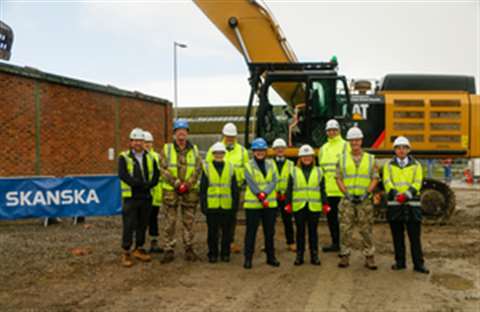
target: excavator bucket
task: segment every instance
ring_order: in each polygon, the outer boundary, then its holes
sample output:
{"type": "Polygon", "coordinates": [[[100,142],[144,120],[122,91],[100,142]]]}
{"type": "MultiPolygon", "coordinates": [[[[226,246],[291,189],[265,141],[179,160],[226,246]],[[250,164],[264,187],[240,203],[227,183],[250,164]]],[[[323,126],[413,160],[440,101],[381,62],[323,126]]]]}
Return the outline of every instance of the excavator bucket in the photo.
{"type": "Polygon", "coordinates": [[[13,30],[6,24],[1,21],[0,22],[0,59],[7,60],[9,60],[11,56],[11,52],[13,41],[14,36],[13,35],[13,30]]]}

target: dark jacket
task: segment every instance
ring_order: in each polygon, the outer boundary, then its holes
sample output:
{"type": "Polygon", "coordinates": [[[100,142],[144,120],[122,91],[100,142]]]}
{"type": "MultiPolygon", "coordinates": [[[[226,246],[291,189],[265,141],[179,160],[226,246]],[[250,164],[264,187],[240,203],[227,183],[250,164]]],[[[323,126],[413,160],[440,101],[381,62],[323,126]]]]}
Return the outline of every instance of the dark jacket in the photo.
{"type": "MultiPolygon", "coordinates": [[[[418,222],[422,221],[422,212],[421,207],[417,206],[413,206],[409,205],[409,201],[420,201],[420,193],[416,190],[410,186],[409,190],[414,197],[402,205],[398,204],[389,204],[387,207],[387,212],[386,216],[388,221],[418,222]]],[[[389,203],[395,203],[395,198],[398,194],[397,190],[392,189],[387,195],[387,199],[389,203]]],[[[405,168],[412,166],[416,162],[414,158],[408,155],[409,163],[405,168]]],[[[396,157],[389,161],[393,166],[400,167],[397,161],[396,157]]]]}
{"type": "MultiPolygon", "coordinates": [[[[293,174],[292,174],[289,179],[287,189],[287,203],[292,203],[293,197],[293,174]]],[[[325,180],[323,176],[322,179],[320,183],[320,188],[322,204],[326,204],[327,202],[327,196],[325,190],[325,180]]],[[[308,181],[311,172],[314,167],[312,166],[314,165],[307,166],[301,165],[301,168],[304,175],[307,181],[308,181]]]]}
{"type": "MultiPolygon", "coordinates": [[[[228,212],[228,210],[222,209],[208,209],[208,205],[207,192],[209,185],[209,180],[207,175],[204,171],[201,176],[200,189],[200,203],[201,209],[203,214],[206,214],[210,212],[228,212]]],[[[232,205],[232,211],[236,211],[238,209],[239,201],[239,196],[240,190],[237,183],[236,179],[235,174],[233,174],[231,183],[232,205]]],[[[217,173],[221,176],[226,162],[221,162],[213,161],[214,168],[216,169],[217,173]]]]}
{"type": "Polygon", "coordinates": [[[151,199],[151,195],[150,191],[154,186],[158,184],[160,173],[157,165],[153,159],[153,175],[151,181],[147,181],[145,177],[149,176],[146,157],[147,157],[147,152],[144,152],[143,157],[143,172],[146,174],[142,175],[140,165],[131,150],[128,155],[133,161],[134,165],[133,176],[128,173],[126,162],[124,157],[119,157],[118,164],[118,175],[121,180],[127,184],[132,188],[132,199],[151,199]]]}

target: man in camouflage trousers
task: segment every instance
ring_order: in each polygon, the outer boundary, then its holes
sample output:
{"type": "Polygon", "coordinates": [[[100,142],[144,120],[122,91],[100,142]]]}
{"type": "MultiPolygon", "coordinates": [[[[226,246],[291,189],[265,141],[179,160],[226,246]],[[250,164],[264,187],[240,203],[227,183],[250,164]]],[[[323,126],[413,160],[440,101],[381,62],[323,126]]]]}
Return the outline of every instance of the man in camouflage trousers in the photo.
{"type": "Polygon", "coordinates": [[[193,229],[197,207],[199,203],[199,179],[202,169],[202,164],[197,145],[192,144],[187,138],[188,134],[188,122],[184,120],[176,120],[173,125],[175,138],[173,143],[165,144],[161,156],[161,167],[163,195],[163,206],[165,218],[165,253],[161,263],[167,263],[174,260],[174,248],[176,243],[175,234],[175,229],[177,218],[177,207],[180,206],[182,216],[183,230],[183,242],[185,249],[185,260],[190,261],[196,261],[198,258],[193,249],[194,234],[193,229]]]}
{"type": "Polygon", "coordinates": [[[374,156],[363,151],[362,148],[363,133],[359,128],[353,127],[347,133],[346,137],[351,147],[351,151],[344,150],[340,156],[337,168],[337,183],[340,190],[344,195],[339,205],[340,227],[340,255],[341,259],[338,266],[344,268],[349,267],[349,261],[350,249],[352,242],[353,227],[357,225],[362,238],[363,250],[363,254],[365,257],[365,267],[372,270],[377,270],[374,257],[375,250],[372,239],[372,230],[374,219],[374,214],[371,195],[377,184],[379,178],[374,156]]]}

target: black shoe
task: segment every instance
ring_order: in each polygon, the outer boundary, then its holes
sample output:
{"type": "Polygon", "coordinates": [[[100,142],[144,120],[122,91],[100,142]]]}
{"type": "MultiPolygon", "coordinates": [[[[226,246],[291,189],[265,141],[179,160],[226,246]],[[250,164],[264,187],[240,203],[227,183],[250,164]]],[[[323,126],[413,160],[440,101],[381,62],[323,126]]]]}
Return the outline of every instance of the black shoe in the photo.
{"type": "Polygon", "coordinates": [[[246,269],[251,269],[252,267],[252,260],[250,259],[245,259],[244,264],[243,268],[244,267],[246,269]]]}
{"type": "Polygon", "coordinates": [[[391,268],[393,270],[402,270],[406,269],[406,265],[401,265],[396,263],[392,265],[391,268]]]}
{"type": "Polygon", "coordinates": [[[278,267],[280,266],[280,262],[275,258],[267,260],[267,264],[274,267],[278,267]]]}
{"type": "Polygon", "coordinates": [[[218,261],[218,257],[216,256],[209,256],[208,259],[209,263],[216,263],[218,261]]]}
{"type": "Polygon", "coordinates": [[[330,244],[332,245],[322,247],[322,251],[325,252],[339,252],[340,250],[340,249],[339,245],[334,244],[330,244]]]}
{"type": "Polygon", "coordinates": [[[230,255],[222,255],[221,257],[221,261],[224,262],[230,262],[230,255]]]}
{"type": "Polygon", "coordinates": [[[318,254],[314,253],[311,256],[310,263],[313,265],[317,265],[317,266],[321,265],[321,262],[318,256],[318,254]]]}
{"type": "Polygon", "coordinates": [[[294,264],[295,266],[299,266],[303,264],[304,263],[304,259],[303,254],[297,254],[294,264]]]}
{"type": "Polygon", "coordinates": [[[417,272],[425,274],[429,274],[430,272],[425,266],[421,266],[420,267],[416,267],[415,266],[414,271],[417,272]]]}

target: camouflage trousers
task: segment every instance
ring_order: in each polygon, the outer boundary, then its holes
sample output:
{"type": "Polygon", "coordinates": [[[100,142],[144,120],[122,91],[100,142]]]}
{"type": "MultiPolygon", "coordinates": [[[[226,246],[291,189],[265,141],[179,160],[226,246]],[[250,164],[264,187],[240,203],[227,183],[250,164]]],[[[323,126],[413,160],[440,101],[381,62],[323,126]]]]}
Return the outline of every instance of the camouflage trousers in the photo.
{"type": "Polygon", "coordinates": [[[363,256],[370,256],[374,255],[375,249],[372,238],[372,230],[374,219],[374,215],[373,206],[371,200],[367,199],[360,203],[355,204],[343,198],[339,205],[340,236],[340,255],[349,255],[352,244],[353,229],[356,224],[359,228],[359,232],[362,238],[363,252],[363,256]]]}
{"type": "Polygon", "coordinates": [[[178,212],[178,207],[180,207],[181,215],[183,226],[183,244],[186,249],[192,247],[194,239],[194,227],[196,210],[199,203],[199,195],[198,191],[191,191],[185,194],[180,195],[172,191],[164,191],[163,198],[163,204],[162,206],[164,218],[164,236],[165,242],[164,247],[166,251],[174,250],[176,243],[176,227],[178,212]]]}

